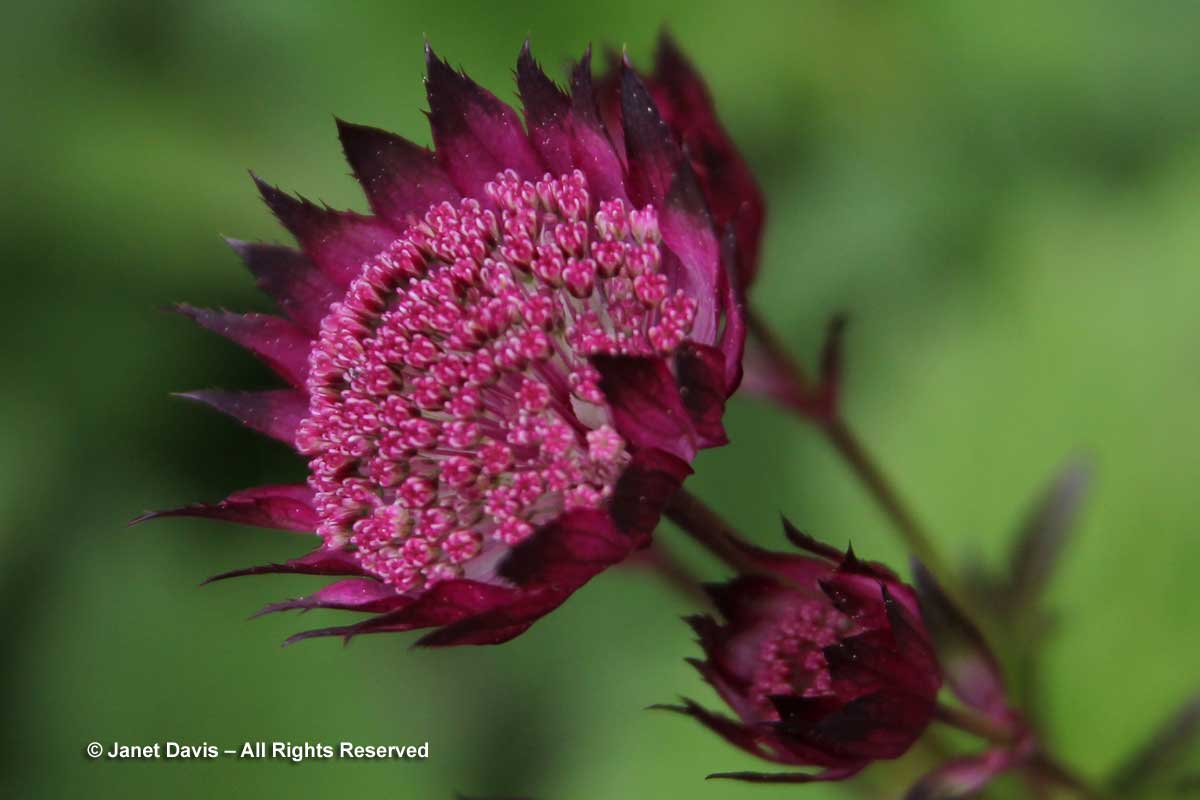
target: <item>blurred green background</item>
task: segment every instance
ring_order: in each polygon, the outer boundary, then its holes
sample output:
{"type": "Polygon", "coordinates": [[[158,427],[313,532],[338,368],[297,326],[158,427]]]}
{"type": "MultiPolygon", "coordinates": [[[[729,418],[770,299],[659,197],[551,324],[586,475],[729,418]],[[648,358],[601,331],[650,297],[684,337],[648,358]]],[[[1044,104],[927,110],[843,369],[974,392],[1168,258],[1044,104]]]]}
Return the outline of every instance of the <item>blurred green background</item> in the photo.
{"type": "MultiPolygon", "coordinates": [[[[174,301],[235,308],[269,308],[217,234],[284,240],[256,196],[245,169],[337,206],[365,207],[340,156],[332,115],[389,128],[424,142],[422,36],[504,98],[511,97],[514,58],[525,35],[550,69],[594,43],[623,45],[643,64],[664,21],[707,75],[727,124],[762,179],[771,208],[758,305],[808,358],[831,311],[851,312],[847,413],[949,554],[999,563],[1028,500],[1071,453],[1091,453],[1099,479],[1052,597],[1061,629],[1044,653],[1049,738],[1087,776],[1102,777],[1193,687],[1198,671],[1200,400],[1200,102],[1199,5],[1187,2],[810,2],[791,4],[664,2],[522,3],[56,1],[8,6],[0,46],[4,387],[0,394],[0,591],[4,612],[0,781],[11,797],[447,797],[522,795],[549,798],[844,796],[844,787],[760,788],[702,781],[706,771],[760,767],[684,719],[641,710],[683,692],[713,702],[681,659],[696,650],[678,617],[690,608],[649,573],[629,568],[607,572],[521,639],[500,648],[409,652],[407,636],[277,646],[291,632],[334,621],[337,615],[244,619],[264,603],[309,591],[316,582],[275,576],[196,588],[208,574],[300,554],[309,546],[292,535],[186,520],[125,529],[134,514],[303,475],[296,458],[214,413],[167,398],[176,389],[270,385],[266,371],[231,345],[157,309],[174,301]],[[171,740],[235,747],[245,740],[431,742],[432,758],[419,764],[284,761],[90,762],[85,743],[171,740]]],[[[814,432],[749,399],[736,400],[728,417],[734,445],[703,455],[692,488],[764,544],[778,541],[778,511],[825,539],[902,566],[903,550],[857,484],[814,432]]],[[[717,572],[666,526],[659,534],[714,577],[717,572]]],[[[902,784],[875,769],[866,774],[895,794],[902,784]]]]}

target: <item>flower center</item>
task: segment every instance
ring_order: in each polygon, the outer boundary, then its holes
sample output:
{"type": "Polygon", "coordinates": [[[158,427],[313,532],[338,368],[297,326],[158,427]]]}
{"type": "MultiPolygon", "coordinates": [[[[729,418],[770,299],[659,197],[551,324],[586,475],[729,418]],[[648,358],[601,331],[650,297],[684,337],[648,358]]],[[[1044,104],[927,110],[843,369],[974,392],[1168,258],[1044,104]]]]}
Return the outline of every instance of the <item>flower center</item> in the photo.
{"type": "Polygon", "coordinates": [[[809,697],[829,694],[831,690],[831,678],[822,650],[846,635],[851,624],[847,617],[826,602],[814,601],[803,604],[790,616],[775,625],[770,633],[761,643],[751,688],[751,695],[761,712],[774,720],[776,713],[768,698],[772,695],[794,695],[809,697]]]}
{"type": "Polygon", "coordinates": [[[588,357],[598,354],[657,355],[671,353],[691,331],[697,302],[671,286],[662,269],[663,254],[655,209],[629,210],[621,199],[600,202],[595,213],[582,172],[530,183],[508,170],[485,187],[495,210],[470,199],[435,206],[401,238],[366,263],[341,303],[333,304],[310,356],[309,415],[298,429],[296,445],[308,457],[323,539],[328,547],[352,547],[364,569],[404,591],[418,591],[452,577],[494,580],[497,563],[509,549],[566,510],[600,507],[629,458],[624,439],[610,426],[611,416],[588,357]]]}

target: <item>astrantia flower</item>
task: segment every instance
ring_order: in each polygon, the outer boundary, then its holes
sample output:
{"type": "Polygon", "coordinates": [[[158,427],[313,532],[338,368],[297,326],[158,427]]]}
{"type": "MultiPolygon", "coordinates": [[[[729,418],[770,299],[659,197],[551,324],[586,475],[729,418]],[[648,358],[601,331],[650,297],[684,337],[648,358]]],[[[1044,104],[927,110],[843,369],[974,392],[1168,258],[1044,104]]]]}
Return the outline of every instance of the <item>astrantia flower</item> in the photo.
{"type": "Polygon", "coordinates": [[[819,773],[722,773],[717,776],[767,782],[802,782],[845,779],[873,761],[898,757],[909,749],[930,722],[941,683],[940,670],[913,591],[883,566],[864,562],[789,530],[790,538],[817,558],[753,550],[748,556],[761,565],[761,573],[743,576],[709,590],[724,621],[701,615],[690,619],[707,659],[691,661],[737,716],[737,720],[711,712],[690,701],[669,708],[692,716],[736,746],[779,765],[823,767],[819,773]]]}
{"type": "Polygon", "coordinates": [[[339,122],[343,148],[375,214],[369,217],[322,208],[258,182],[265,200],[303,249],[234,243],[263,288],[277,299],[288,319],[183,308],[194,319],[259,354],[292,388],[265,392],[198,392],[189,394],[290,445],[309,459],[308,485],[254,488],[220,502],[153,514],[195,516],[318,533],[322,544],[306,557],[222,575],[284,572],[348,576],[306,598],[269,606],[267,610],[322,607],[366,611],[373,617],[356,625],[300,634],[350,634],[441,626],[422,643],[496,643],[516,636],[598,572],[646,543],[660,513],[687,473],[697,449],[725,443],[721,417],[725,400],[739,382],[743,331],[734,284],[698,182],[649,92],[630,68],[621,72],[622,137],[615,147],[596,107],[587,55],[574,70],[568,94],[546,77],[525,47],[516,70],[526,125],[511,108],[428,51],[428,99],[435,152],[383,131],[339,122]]]}

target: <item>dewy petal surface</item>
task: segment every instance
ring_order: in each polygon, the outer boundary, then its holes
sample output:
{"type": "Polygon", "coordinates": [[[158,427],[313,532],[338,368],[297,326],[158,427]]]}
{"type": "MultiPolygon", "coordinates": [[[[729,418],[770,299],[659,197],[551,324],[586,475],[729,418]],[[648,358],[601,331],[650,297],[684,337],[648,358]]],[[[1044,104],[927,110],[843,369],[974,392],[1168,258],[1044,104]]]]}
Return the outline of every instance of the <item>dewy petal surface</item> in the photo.
{"type": "Polygon", "coordinates": [[[375,213],[401,229],[416,221],[429,208],[439,203],[457,201],[460,195],[434,153],[399,136],[379,129],[338,120],[338,130],[345,154],[375,213]]]}
{"type": "Polygon", "coordinates": [[[318,331],[320,323],[333,303],[340,298],[342,290],[337,284],[319,270],[303,253],[288,247],[226,239],[228,243],[242,259],[255,278],[259,288],[274,299],[284,313],[311,335],[318,331]]]}

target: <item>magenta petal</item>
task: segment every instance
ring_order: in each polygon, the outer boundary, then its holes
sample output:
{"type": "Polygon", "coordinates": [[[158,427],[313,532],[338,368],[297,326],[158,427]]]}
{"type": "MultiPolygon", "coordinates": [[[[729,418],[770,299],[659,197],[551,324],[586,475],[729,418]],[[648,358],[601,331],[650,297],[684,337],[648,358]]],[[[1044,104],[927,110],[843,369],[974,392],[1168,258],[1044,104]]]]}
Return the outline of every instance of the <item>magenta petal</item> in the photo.
{"type": "Polygon", "coordinates": [[[308,359],[311,343],[310,335],[294,324],[278,317],[262,314],[240,314],[224,311],[202,309],[182,304],[175,309],[194,320],[203,327],[229,339],[255,354],[290,384],[296,387],[303,387],[308,371],[308,359]]]}
{"type": "Polygon", "coordinates": [[[339,285],[345,287],[360,274],[363,262],[379,253],[397,237],[397,230],[377,219],[349,212],[339,212],[290,195],[254,176],[255,181],[264,200],[283,225],[293,234],[305,252],[320,269],[339,285]]]}
{"type": "MultiPolygon", "coordinates": [[[[672,277],[674,285],[692,297],[719,299],[721,280],[721,254],[703,196],[696,182],[692,169],[686,160],[682,160],[675,171],[659,212],[660,227],[664,243],[677,260],[671,259],[664,262],[664,272],[672,277]]],[[[691,332],[691,339],[707,344],[717,344],[721,306],[711,301],[700,304],[691,332]]]]}
{"type": "Polygon", "coordinates": [[[625,559],[630,553],[646,544],[665,506],[691,471],[687,463],[663,451],[648,449],[637,452],[618,480],[607,512],[595,509],[583,509],[566,512],[513,550],[501,567],[501,575],[521,585],[544,584],[561,591],[572,592],[605,568],[625,559]]]}
{"type": "Polygon", "coordinates": [[[664,710],[679,713],[693,718],[734,746],[760,758],[787,763],[779,758],[777,754],[763,744],[764,738],[769,738],[769,734],[763,729],[750,726],[721,714],[713,713],[688,698],[681,698],[682,705],[661,704],[650,707],[655,710],[664,710]]]}
{"type": "Polygon", "coordinates": [[[295,431],[308,412],[308,400],[303,393],[292,390],[247,391],[197,390],[177,395],[206,404],[236,419],[248,427],[294,447],[295,431]]]}
{"type": "Polygon", "coordinates": [[[738,240],[736,267],[739,285],[746,286],[752,281],[755,273],[765,212],[765,202],[750,170],[718,120],[713,102],[703,80],[669,35],[664,34],[660,39],[656,57],[656,64],[651,87],[660,109],[671,129],[677,132],[695,168],[717,226],[721,229],[731,226],[738,240]]]}
{"type": "MultiPolygon", "coordinates": [[[[706,585],[705,590],[731,630],[748,629],[764,621],[768,622],[779,616],[789,608],[789,594],[796,591],[791,587],[787,587],[767,575],[740,575],[724,583],[706,585]]],[[[750,678],[746,675],[738,677],[750,678]]],[[[702,644],[709,644],[702,640],[702,644]]]]}
{"type": "MultiPolygon", "coordinates": [[[[842,705],[835,711],[816,722],[802,717],[792,720],[786,713],[779,727],[789,737],[821,747],[851,760],[895,759],[908,750],[929,724],[933,700],[891,690],[879,690],[858,697],[842,705]]],[[[805,705],[807,698],[790,698],[794,705],[805,705]]]]}
{"type": "Polygon", "coordinates": [[[680,151],[650,94],[632,67],[624,61],[620,71],[620,110],[629,178],[629,191],[632,201],[639,206],[651,204],[661,208],[671,187],[682,159],[680,151]]]}
{"type": "Polygon", "coordinates": [[[726,231],[721,242],[721,261],[724,274],[720,283],[723,325],[719,346],[725,358],[725,396],[731,396],[741,384],[743,376],[743,365],[747,336],[745,293],[733,269],[736,263],[737,241],[732,231],[726,231]]]}
{"type": "Polygon", "coordinates": [[[890,630],[870,630],[844,639],[822,650],[832,679],[833,691],[844,700],[853,699],[866,694],[883,691],[889,694],[920,696],[924,698],[924,713],[927,719],[932,710],[933,700],[937,690],[936,679],[930,681],[918,670],[925,664],[908,662],[906,654],[899,651],[890,630]]]}
{"type": "Polygon", "coordinates": [[[339,119],[337,125],[344,151],[357,179],[362,186],[374,213],[400,228],[407,227],[424,214],[427,209],[441,202],[458,200],[459,194],[438,161],[434,153],[390,132],[371,127],[353,124],[339,119]]]}
{"type": "Polygon", "coordinates": [[[583,172],[593,193],[600,199],[625,198],[623,168],[596,109],[591,85],[590,54],[586,54],[572,74],[572,92],[570,97],[548,78],[534,59],[527,41],[518,61],[517,77],[530,138],[546,166],[555,174],[568,174],[575,168],[583,172]]]}
{"type": "Polygon", "coordinates": [[[418,646],[431,647],[498,644],[511,640],[525,631],[540,618],[556,608],[570,597],[570,592],[562,592],[549,588],[541,588],[534,591],[522,592],[509,603],[491,610],[443,627],[428,634],[417,642],[418,646]]]}
{"type": "Polygon", "coordinates": [[[905,794],[904,800],[964,800],[977,794],[993,779],[1002,772],[1010,768],[1019,760],[1019,756],[1011,750],[996,749],[987,751],[979,755],[954,759],[945,763],[923,778],[905,794]]]}
{"type": "Polygon", "coordinates": [[[628,533],[650,534],[658,523],[661,514],[684,480],[692,471],[688,462],[663,450],[645,449],[635,453],[633,459],[625,468],[615,487],[609,506],[610,514],[619,529],[628,533]]]}
{"type": "Polygon", "coordinates": [[[894,586],[890,590],[886,584],[883,589],[885,607],[896,651],[915,674],[908,687],[918,694],[935,697],[941,687],[941,666],[919,613],[897,599],[894,595],[907,588],[902,585],[894,586]]]}
{"type": "MultiPolygon", "coordinates": [[[[717,693],[724,702],[747,724],[756,724],[766,721],[753,700],[745,695],[746,682],[735,674],[725,671],[725,664],[717,664],[694,658],[685,659],[717,693]]],[[[702,647],[709,658],[720,659],[721,655],[716,653],[720,645],[717,640],[719,633],[715,620],[708,619],[707,623],[701,621],[704,617],[694,616],[685,619],[697,633],[702,647]],[[706,630],[708,624],[712,627],[706,630]]]]}
{"type": "Polygon", "coordinates": [[[572,591],[606,568],[624,559],[637,546],[644,543],[646,536],[632,536],[619,530],[607,512],[594,509],[581,509],[564,513],[514,549],[500,567],[501,576],[520,585],[545,584],[560,590],[572,591]]]}
{"type": "Polygon", "coordinates": [[[397,593],[392,587],[370,578],[351,578],[328,585],[308,596],[269,604],[254,615],[255,617],[287,610],[309,610],[318,608],[355,611],[371,613],[386,613],[411,602],[411,599],[397,593]]]}
{"type": "Polygon", "coordinates": [[[591,54],[590,47],[572,71],[571,80],[571,98],[575,139],[573,153],[576,166],[584,172],[593,191],[602,199],[618,198],[625,199],[624,168],[620,158],[619,151],[610,137],[599,110],[591,75],[591,54]]]}
{"type": "Polygon", "coordinates": [[[711,447],[726,444],[728,440],[722,421],[726,396],[725,369],[726,365],[723,353],[718,349],[688,341],[677,350],[675,357],[676,371],[681,397],[699,437],[701,447],[711,447]]]}
{"type": "Polygon", "coordinates": [[[452,68],[426,45],[427,95],[430,108],[429,118],[438,157],[459,190],[465,195],[479,197],[484,196],[484,186],[500,172],[510,168],[526,179],[539,179],[545,169],[531,145],[515,112],[464,74],[452,68]]]}
{"type": "Polygon", "coordinates": [[[517,82],[531,141],[548,169],[555,175],[569,174],[574,167],[572,154],[573,142],[570,99],[544,72],[533,57],[527,40],[522,48],[517,65],[517,82]]]}
{"type": "Polygon", "coordinates": [[[680,394],[680,388],[663,358],[601,355],[590,359],[601,376],[599,386],[611,408],[615,427],[622,437],[636,448],[657,448],[690,462],[696,454],[696,431],[680,394]]]}
{"type": "Polygon", "coordinates": [[[312,492],[306,485],[274,485],[241,490],[214,504],[195,504],[173,509],[149,512],[130,522],[135,524],[154,519],[168,517],[190,517],[214,519],[251,526],[310,533],[314,531],[320,520],[312,504],[312,492]]]}
{"type": "Polygon", "coordinates": [[[332,304],[341,297],[343,291],[302,253],[291,248],[278,245],[249,243],[227,238],[227,243],[238,253],[254,276],[259,288],[273,298],[286,315],[310,333],[317,333],[322,320],[332,304]]]}
{"type": "Polygon", "coordinates": [[[236,577],[265,574],[299,574],[329,576],[342,575],[363,575],[358,562],[352,553],[341,550],[333,550],[322,547],[301,557],[284,562],[248,567],[219,574],[206,579],[205,584],[236,577]]]}
{"type": "MultiPolygon", "coordinates": [[[[467,580],[451,580],[439,584],[417,597],[401,608],[354,625],[329,628],[305,632],[289,638],[288,643],[319,636],[342,636],[347,638],[368,633],[399,632],[430,627],[451,626],[473,620],[498,610],[509,609],[513,617],[502,619],[493,616],[491,623],[481,620],[476,627],[462,634],[474,644],[498,643],[519,634],[537,618],[562,602],[564,596],[548,597],[545,591],[523,592],[517,589],[467,580]]],[[[450,641],[434,641],[429,644],[455,644],[468,642],[450,641]]]]}
{"type": "MultiPolygon", "coordinates": [[[[888,624],[890,612],[889,604],[894,603],[905,610],[908,619],[920,619],[921,613],[915,592],[886,567],[878,563],[859,560],[855,555],[853,548],[849,547],[840,562],[834,575],[820,583],[821,588],[839,610],[864,625],[872,627],[883,627],[888,624]]],[[[802,537],[792,541],[801,546],[802,537]]],[[[924,624],[917,626],[924,632],[924,624]]]]}

